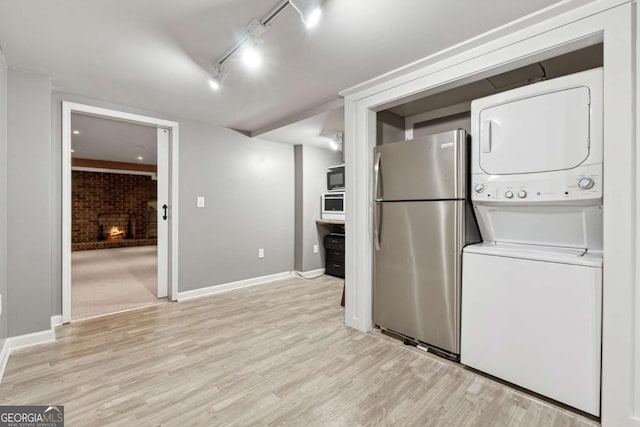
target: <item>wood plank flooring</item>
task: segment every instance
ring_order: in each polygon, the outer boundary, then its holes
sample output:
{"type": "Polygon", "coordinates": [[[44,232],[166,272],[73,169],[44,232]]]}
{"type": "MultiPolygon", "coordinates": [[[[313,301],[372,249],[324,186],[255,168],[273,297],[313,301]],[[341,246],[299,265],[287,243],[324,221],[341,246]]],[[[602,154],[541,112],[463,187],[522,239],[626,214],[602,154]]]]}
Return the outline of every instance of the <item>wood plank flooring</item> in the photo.
{"type": "Polygon", "coordinates": [[[451,363],[402,344],[378,333],[365,334],[343,326],[343,310],[339,304],[343,280],[324,276],[316,280],[288,279],[265,285],[179,303],[166,304],[74,323],[56,329],[57,341],[16,353],[10,358],[0,390],[0,404],[63,404],[68,426],[146,425],[189,426],[233,426],[266,425],[316,426],[406,425],[455,427],[470,426],[594,426],[598,423],[527,395],[451,363]]]}

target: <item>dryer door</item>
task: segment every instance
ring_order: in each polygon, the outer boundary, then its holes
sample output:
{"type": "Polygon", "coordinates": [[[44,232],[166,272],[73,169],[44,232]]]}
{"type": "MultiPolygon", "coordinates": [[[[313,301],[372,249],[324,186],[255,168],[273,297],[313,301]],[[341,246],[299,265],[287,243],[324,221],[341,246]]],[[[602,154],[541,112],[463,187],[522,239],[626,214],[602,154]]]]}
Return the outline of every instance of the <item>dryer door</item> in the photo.
{"type": "Polygon", "coordinates": [[[563,170],[575,168],[585,161],[589,155],[590,88],[581,86],[517,100],[486,108],[480,111],[480,134],[479,149],[480,166],[486,173],[495,175],[531,173],[563,170]]]}

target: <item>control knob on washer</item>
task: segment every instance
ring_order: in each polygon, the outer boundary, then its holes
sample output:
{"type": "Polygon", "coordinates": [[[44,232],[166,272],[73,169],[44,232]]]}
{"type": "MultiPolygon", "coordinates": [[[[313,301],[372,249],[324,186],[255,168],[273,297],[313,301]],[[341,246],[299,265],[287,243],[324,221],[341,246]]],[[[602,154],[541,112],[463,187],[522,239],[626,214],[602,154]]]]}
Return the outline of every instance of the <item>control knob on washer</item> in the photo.
{"type": "Polygon", "coordinates": [[[481,183],[474,185],[474,189],[476,193],[481,193],[483,192],[485,188],[484,184],[479,184],[481,183]]]}
{"type": "Polygon", "coordinates": [[[519,198],[526,198],[527,194],[528,193],[524,190],[520,190],[517,195],[518,195],[519,198]]]}
{"type": "Polygon", "coordinates": [[[513,196],[514,196],[512,191],[508,191],[505,193],[505,197],[509,199],[513,198],[513,196]]]}
{"type": "Polygon", "coordinates": [[[590,189],[594,187],[595,183],[593,179],[588,177],[583,177],[578,181],[578,185],[580,189],[586,190],[590,189]]]}

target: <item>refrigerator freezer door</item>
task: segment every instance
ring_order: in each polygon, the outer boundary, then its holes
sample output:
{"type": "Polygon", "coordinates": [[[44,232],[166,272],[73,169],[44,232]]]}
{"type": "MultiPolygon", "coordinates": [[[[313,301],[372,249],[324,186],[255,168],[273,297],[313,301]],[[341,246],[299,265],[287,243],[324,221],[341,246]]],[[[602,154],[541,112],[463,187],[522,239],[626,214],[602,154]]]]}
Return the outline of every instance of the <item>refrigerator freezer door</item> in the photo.
{"type": "Polygon", "coordinates": [[[380,326],[455,354],[459,354],[459,318],[461,240],[464,221],[465,201],[429,201],[425,202],[377,202],[376,223],[377,238],[374,265],[374,323],[380,326]]]}
{"type": "Polygon", "coordinates": [[[467,142],[466,133],[463,129],[434,135],[410,141],[387,144],[376,147],[376,176],[375,180],[376,184],[375,195],[376,200],[391,201],[418,200],[460,199],[465,197],[466,170],[466,151],[467,142]]]}

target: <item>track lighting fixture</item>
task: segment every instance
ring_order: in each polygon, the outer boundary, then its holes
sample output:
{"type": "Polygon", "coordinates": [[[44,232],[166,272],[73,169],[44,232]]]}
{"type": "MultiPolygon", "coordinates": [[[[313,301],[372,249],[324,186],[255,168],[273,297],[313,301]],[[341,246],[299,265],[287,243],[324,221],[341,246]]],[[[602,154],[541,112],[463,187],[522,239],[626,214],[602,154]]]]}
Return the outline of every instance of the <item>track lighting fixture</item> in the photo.
{"type": "Polygon", "coordinates": [[[261,37],[270,29],[269,23],[285,9],[289,5],[293,7],[300,15],[304,24],[309,29],[317,25],[320,19],[322,11],[321,7],[324,0],[281,0],[262,19],[254,18],[247,26],[244,34],[236,44],[214,63],[212,76],[209,82],[211,88],[217,91],[221,89],[225,80],[228,76],[228,72],[225,71],[223,65],[235,52],[241,50],[243,62],[250,68],[254,68],[258,66],[262,63],[262,59],[257,47],[258,43],[262,41],[261,37]]]}

